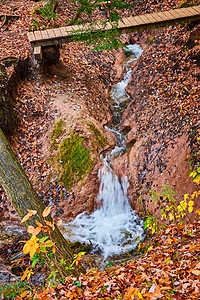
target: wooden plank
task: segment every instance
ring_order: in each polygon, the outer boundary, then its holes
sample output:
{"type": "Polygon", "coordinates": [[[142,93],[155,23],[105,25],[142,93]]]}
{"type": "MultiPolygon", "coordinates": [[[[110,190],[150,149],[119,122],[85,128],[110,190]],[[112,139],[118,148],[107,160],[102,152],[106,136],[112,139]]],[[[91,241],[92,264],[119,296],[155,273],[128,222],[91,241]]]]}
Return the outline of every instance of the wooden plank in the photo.
{"type": "Polygon", "coordinates": [[[179,13],[178,13],[174,10],[169,10],[168,12],[176,19],[180,19],[181,17],[179,13]]]}
{"type": "Polygon", "coordinates": [[[53,30],[54,29],[48,29],[46,30],[49,36],[49,39],[52,39],[56,38],[55,34],[53,30]]]}
{"type": "Polygon", "coordinates": [[[175,17],[171,14],[169,13],[171,12],[165,11],[162,13],[166,16],[167,20],[170,20],[168,21],[176,19],[176,17],[175,17]]]}
{"type": "Polygon", "coordinates": [[[181,9],[174,9],[173,12],[177,14],[178,14],[179,18],[183,18],[187,16],[186,15],[181,9]]]}
{"type": "Polygon", "coordinates": [[[163,11],[164,14],[169,17],[169,20],[176,20],[178,17],[178,15],[175,15],[171,13],[171,10],[166,10],[168,11],[163,11]]]}
{"type": "Polygon", "coordinates": [[[67,27],[60,27],[60,31],[63,37],[66,36],[67,33],[66,28],[67,27]]]}
{"type": "Polygon", "coordinates": [[[180,9],[185,15],[185,17],[188,17],[193,15],[192,11],[191,13],[190,10],[187,9],[189,8],[180,8],[180,9]]]}
{"type": "Polygon", "coordinates": [[[42,59],[42,50],[41,46],[36,46],[38,47],[34,47],[34,56],[36,60],[41,61],[42,59]]]}
{"type": "Polygon", "coordinates": [[[77,25],[72,25],[74,26],[70,26],[72,27],[72,31],[76,31],[79,30],[79,26],[77,25]]]}
{"type": "Polygon", "coordinates": [[[193,7],[188,7],[188,9],[192,14],[193,12],[194,17],[195,16],[199,14],[193,7]]]}
{"type": "Polygon", "coordinates": [[[188,17],[192,16],[192,13],[186,8],[188,7],[182,7],[184,8],[179,8],[175,10],[179,13],[182,13],[183,17],[188,17]]]}
{"type": "Polygon", "coordinates": [[[193,6],[194,11],[195,9],[200,15],[200,6],[193,6]]]}
{"type": "Polygon", "coordinates": [[[35,37],[33,32],[28,32],[27,35],[30,42],[30,43],[34,41],[35,41],[35,37]]]}
{"type": "Polygon", "coordinates": [[[59,28],[62,35],[64,37],[71,35],[72,35],[72,26],[68,26],[64,27],[61,27],[59,28]]]}
{"type": "Polygon", "coordinates": [[[151,14],[152,16],[156,21],[157,22],[162,22],[163,21],[161,17],[156,13],[153,13],[151,14]]]}
{"type": "Polygon", "coordinates": [[[151,23],[148,18],[147,18],[145,14],[143,15],[139,15],[139,17],[143,22],[145,24],[150,24],[151,23]]]}
{"type": "Polygon", "coordinates": [[[118,26],[119,24],[119,28],[124,28],[133,26],[132,25],[132,24],[129,20],[128,18],[123,18],[123,19],[119,21],[118,26]]]}
{"type": "Polygon", "coordinates": [[[41,33],[43,40],[48,40],[49,38],[49,36],[47,30],[43,30],[42,32],[41,30],[41,33]]]}
{"type": "Polygon", "coordinates": [[[54,28],[53,30],[56,37],[57,38],[61,38],[62,36],[62,34],[59,28],[54,28]]]}
{"type": "Polygon", "coordinates": [[[153,14],[145,14],[145,15],[149,20],[151,23],[154,23],[158,21],[151,15],[153,14]]]}
{"type": "Polygon", "coordinates": [[[145,24],[142,19],[138,16],[135,16],[134,18],[134,22],[135,21],[139,24],[137,25],[141,25],[145,24]]]}
{"type": "Polygon", "coordinates": [[[35,40],[35,41],[39,41],[43,39],[42,38],[41,31],[36,31],[34,32],[35,40]]]}
{"type": "Polygon", "coordinates": [[[138,26],[139,25],[137,21],[136,21],[134,17],[128,17],[127,19],[132,25],[133,26],[138,26]]]}
{"type": "Polygon", "coordinates": [[[169,21],[169,18],[162,12],[158,12],[157,15],[161,17],[163,21],[169,21]]]}

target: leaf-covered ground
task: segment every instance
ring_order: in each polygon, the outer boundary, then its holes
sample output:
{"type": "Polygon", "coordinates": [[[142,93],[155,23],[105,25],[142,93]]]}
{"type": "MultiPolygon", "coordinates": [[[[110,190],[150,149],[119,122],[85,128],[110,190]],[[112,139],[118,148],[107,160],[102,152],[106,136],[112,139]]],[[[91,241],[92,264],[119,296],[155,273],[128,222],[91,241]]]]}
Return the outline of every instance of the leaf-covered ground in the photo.
{"type": "MultiPolygon", "coordinates": [[[[200,221],[189,225],[171,226],[161,230],[159,234],[149,242],[142,245],[140,249],[141,255],[126,262],[120,265],[107,268],[101,272],[96,269],[91,269],[84,275],[77,278],[70,277],[66,278],[66,282],[58,284],[56,286],[44,288],[39,290],[35,289],[27,294],[27,299],[34,295],[38,299],[60,299],[64,300],[69,299],[114,299],[163,299],[182,300],[199,299],[200,291],[200,221]]],[[[25,299],[19,296],[15,299],[25,299]]],[[[25,289],[22,296],[26,294],[26,289],[25,289]]]]}
{"type": "MultiPolygon", "coordinates": [[[[200,299],[200,261],[200,223],[196,222],[182,227],[169,226],[161,231],[156,238],[149,243],[143,245],[141,250],[144,254],[121,265],[110,268],[102,272],[95,270],[89,270],[87,274],[79,278],[67,278],[65,283],[38,291],[33,290],[39,300],[48,299],[168,299],[179,300],[200,299]]],[[[47,132],[48,125],[55,116],[55,112],[50,112],[50,101],[56,94],[71,92],[85,99],[92,105],[91,95],[95,95],[95,104],[101,108],[101,103],[95,87],[102,78],[107,88],[114,80],[110,72],[113,62],[113,54],[108,54],[106,62],[100,63],[104,55],[98,54],[98,59],[81,44],[73,43],[69,46],[64,46],[64,62],[71,71],[69,80],[65,81],[54,73],[45,77],[29,78],[22,83],[18,102],[16,108],[21,116],[22,124],[17,133],[12,139],[14,148],[29,177],[38,176],[39,182],[38,193],[46,205],[50,202],[56,205],[59,201],[61,193],[68,199],[68,192],[64,187],[51,183],[48,190],[43,183],[48,173],[48,165],[41,155],[40,136],[47,132]],[[87,78],[92,78],[94,86],[85,84],[87,78]]],[[[198,163],[199,149],[199,96],[199,84],[200,72],[195,55],[199,53],[199,42],[195,42],[195,49],[186,46],[190,33],[187,26],[178,26],[155,31],[156,45],[152,49],[150,45],[153,40],[149,40],[149,49],[145,53],[145,58],[140,61],[139,67],[143,74],[138,80],[143,80],[147,75],[153,77],[148,82],[149,86],[144,82],[144,88],[136,90],[136,99],[143,97],[152,98],[151,104],[156,109],[158,100],[162,99],[163,105],[169,125],[174,122],[181,123],[177,128],[179,134],[182,124],[181,120],[191,125],[191,141],[194,145],[194,162],[198,163]],[[166,114],[169,107],[174,114],[166,114]],[[168,44],[163,42],[167,40],[168,44]]],[[[19,20],[1,21],[0,28],[0,59],[10,55],[24,58],[30,55],[30,47],[26,35],[28,27],[33,28],[32,18],[31,14],[33,7],[42,4],[34,1],[17,1],[5,1],[1,8],[2,14],[15,14],[20,15],[19,20]]],[[[135,9],[132,14],[158,11],[164,9],[179,7],[180,1],[148,1],[144,0],[135,2],[135,9]]],[[[70,6],[66,6],[66,1],[61,1],[58,10],[59,17],[56,21],[58,25],[63,25],[66,18],[75,15],[70,6]]],[[[1,202],[3,206],[3,218],[9,218],[14,214],[14,210],[10,206],[4,192],[1,192],[1,202]]],[[[144,132],[153,120],[153,115],[142,124],[140,130],[144,132]]],[[[12,66],[6,70],[12,73],[12,66]]],[[[78,109],[76,101],[73,109],[78,109]]],[[[139,34],[137,42],[141,42],[139,34]]],[[[168,141],[173,144],[173,138],[168,141]]],[[[57,213],[62,215],[62,210],[57,213]]]]}

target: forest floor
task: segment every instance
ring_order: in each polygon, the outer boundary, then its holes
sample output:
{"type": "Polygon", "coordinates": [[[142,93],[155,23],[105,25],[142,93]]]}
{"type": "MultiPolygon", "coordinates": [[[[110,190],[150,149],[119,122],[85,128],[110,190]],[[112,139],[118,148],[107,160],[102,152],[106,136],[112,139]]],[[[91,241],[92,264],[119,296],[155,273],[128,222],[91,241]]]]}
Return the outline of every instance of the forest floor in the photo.
{"type": "MultiPolygon", "coordinates": [[[[38,292],[37,287],[29,291],[27,287],[22,289],[16,299],[30,298],[34,295],[39,299],[160,299],[199,299],[200,289],[200,221],[194,221],[184,225],[175,226],[171,225],[166,228],[161,228],[159,233],[150,242],[146,242],[139,246],[141,255],[132,258],[124,264],[107,268],[101,272],[96,269],[91,269],[84,275],[78,279],[72,277],[66,278],[66,282],[55,286],[42,289],[38,292]]],[[[41,73],[34,69],[20,85],[19,96],[16,106],[16,110],[20,116],[21,124],[10,138],[11,144],[28,176],[33,180],[37,175],[38,181],[34,183],[36,190],[46,205],[56,205],[64,197],[73,203],[74,194],[62,185],[51,182],[47,188],[45,181],[49,171],[49,167],[42,151],[41,138],[47,135],[53,123],[57,118],[57,110],[52,111],[51,102],[53,98],[72,93],[77,95],[71,99],[73,110],[79,111],[80,99],[84,99],[91,116],[97,112],[107,100],[102,91],[103,87],[108,90],[115,81],[115,75],[111,70],[114,64],[114,53],[93,53],[84,44],[71,43],[63,46],[61,57],[63,61],[62,70],[52,67],[45,73],[41,73]],[[100,83],[102,84],[102,90],[95,89],[100,83]],[[94,105],[94,111],[90,108],[94,105]]],[[[33,29],[36,23],[32,22],[32,15],[33,7],[41,4],[40,2],[15,0],[17,1],[5,1],[1,8],[1,13],[7,15],[12,14],[20,15],[19,19],[2,20],[0,24],[0,38],[3,43],[0,47],[0,58],[15,56],[22,59],[30,56],[30,46],[26,35],[27,31],[33,29]]],[[[200,135],[198,130],[199,124],[199,92],[198,88],[199,82],[199,66],[194,63],[194,68],[196,84],[192,87],[188,81],[189,89],[196,89],[190,102],[177,103],[184,113],[188,114],[195,129],[195,147],[196,151],[195,162],[199,156],[197,139],[200,135]]],[[[136,1],[133,15],[145,12],[151,12],[179,7],[179,1],[144,1],[136,1]]],[[[1,190],[1,221],[17,220],[17,217],[4,192],[1,190]]],[[[55,21],[57,26],[62,26],[67,18],[73,17],[72,7],[66,5],[65,1],[61,1],[57,11],[59,16],[55,21]]],[[[179,34],[178,40],[186,40],[188,27],[181,28],[177,25],[177,29],[171,26],[167,31],[160,30],[160,39],[175,35],[174,30],[179,34]]],[[[152,67],[152,78],[159,69],[154,68],[151,63],[151,54],[148,54],[144,62],[145,68],[152,67]]],[[[162,57],[162,44],[160,40],[158,49],[154,48],[154,58],[159,66],[159,57],[162,57]]],[[[160,78],[155,90],[166,92],[166,83],[165,78],[160,78]]],[[[179,82],[187,82],[188,74],[183,67],[179,75],[179,82]]],[[[187,93],[188,86],[177,84],[177,93],[187,93]]],[[[154,32],[159,36],[159,30],[149,32],[149,48],[153,39],[154,32]]],[[[187,56],[192,55],[187,49],[183,58],[183,66],[187,65],[187,56]]],[[[37,22],[44,22],[41,28],[52,25],[36,16],[37,22]]],[[[139,34],[134,36],[138,43],[142,43],[143,36],[139,34]]],[[[13,71],[13,67],[8,67],[7,72],[9,76],[13,71]]],[[[62,216],[62,211],[56,210],[57,216],[62,216]]],[[[3,244],[1,250],[10,251],[3,244]]],[[[174,52],[178,51],[180,46],[177,40],[177,47],[174,52]]],[[[97,117],[102,122],[102,112],[97,117]]],[[[196,43],[197,51],[200,43],[196,43]]],[[[127,11],[122,16],[126,16],[127,11]]],[[[164,62],[160,62],[161,67],[164,62]]]]}

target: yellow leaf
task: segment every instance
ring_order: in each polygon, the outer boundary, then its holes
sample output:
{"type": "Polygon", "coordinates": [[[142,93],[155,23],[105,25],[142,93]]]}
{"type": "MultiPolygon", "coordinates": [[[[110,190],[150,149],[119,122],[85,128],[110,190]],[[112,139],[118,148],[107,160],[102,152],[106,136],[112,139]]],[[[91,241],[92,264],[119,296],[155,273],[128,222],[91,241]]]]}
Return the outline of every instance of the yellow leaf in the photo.
{"type": "Polygon", "coordinates": [[[168,244],[172,244],[173,243],[173,239],[170,238],[170,236],[168,236],[168,244]]]}
{"type": "Polygon", "coordinates": [[[180,202],[180,206],[181,206],[183,210],[185,210],[187,206],[187,202],[185,200],[180,202]]]}
{"type": "Polygon", "coordinates": [[[56,251],[55,246],[52,247],[52,252],[55,253],[56,251]]]}
{"type": "Polygon", "coordinates": [[[60,226],[62,224],[62,220],[60,220],[57,222],[57,226],[60,226]]]}
{"type": "Polygon", "coordinates": [[[29,271],[29,268],[27,267],[23,274],[21,278],[21,281],[23,281],[26,277],[29,271]]]}
{"type": "Polygon", "coordinates": [[[188,203],[188,206],[193,206],[194,204],[194,202],[190,200],[188,203]]]}
{"type": "Polygon", "coordinates": [[[147,251],[151,251],[153,248],[153,246],[150,246],[147,251]]]}
{"type": "Polygon", "coordinates": [[[189,206],[188,208],[188,212],[190,212],[190,214],[193,210],[193,206],[189,206]]]}
{"type": "Polygon", "coordinates": [[[28,281],[31,275],[35,273],[32,272],[32,268],[27,275],[27,281],[28,281]]]}
{"type": "Polygon", "coordinates": [[[47,209],[46,207],[42,214],[44,216],[42,217],[46,217],[50,214],[51,208],[51,207],[47,207],[47,209]]]}
{"type": "Polygon", "coordinates": [[[200,215],[200,210],[198,209],[194,212],[200,215]]]}
{"type": "Polygon", "coordinates": [[[185,194],[184,196],[184,200],[188,199],[189,194],[185,194]]]}
{"type": "Polygon", "coordinates": [[[25,254],[29,253],[30,249],[30,244],[28,243],[26,243],[23,248],[23,253],[25,254]]]}
{"type": "Polygon", "coordinates": [[[141,291],[138,291],[138,295],[139,299],[143,299],[143,297],[140,292],[141,291]]]}
{"type": "Polygon", "coordinates": [[[36,222],[38,226],[38,227],[42,228],[43,226],[40,222],[36,220],[36,222]]]}

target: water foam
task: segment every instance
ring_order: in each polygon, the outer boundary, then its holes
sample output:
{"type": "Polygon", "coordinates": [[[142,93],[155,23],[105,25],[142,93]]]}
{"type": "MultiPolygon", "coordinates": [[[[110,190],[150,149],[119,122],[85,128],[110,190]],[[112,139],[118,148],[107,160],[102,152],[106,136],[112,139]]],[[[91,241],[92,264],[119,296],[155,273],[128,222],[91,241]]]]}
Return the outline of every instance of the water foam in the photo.
{"type": "Polygon", "coordinates": [[[132,209],[129,203],[127,195],[128,183],[127,177],[119,180],[118,176],[113,173],[105,167],[99,171],[99,178],[101,182],[98,196],[96,200],[98,202],[103,202],[101,207],[89,215],[87,211],[77,216],[74,221],[64,225],[66,232],[64,236],[73,242],[76,241],[85,242],[93,245],[93,251],[101,251],[103,256],[106,258],[112,255],[118,255],[126,252],[136,247],[143,235],[143,229],[142,222],[132,209]]]}

